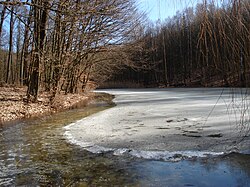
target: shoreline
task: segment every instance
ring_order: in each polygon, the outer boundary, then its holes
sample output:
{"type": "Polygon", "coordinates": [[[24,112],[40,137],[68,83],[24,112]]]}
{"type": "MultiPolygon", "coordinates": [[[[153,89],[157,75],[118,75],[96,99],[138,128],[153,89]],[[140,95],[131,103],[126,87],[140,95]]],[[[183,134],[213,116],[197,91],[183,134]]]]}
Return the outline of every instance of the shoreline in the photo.
{"type": "Polygon", "coordinates": [[[55,113],[77,108],[84,107],[101,98],[104,97],[97,93],[91,92],[84,93],[78,94],[66,94],[68,95],[63,94],[57,95],[53,104],[50,104],[49,97],[49,93],[45,92],[40,93],[37,102],[33,103],[27,103],[23,101],[26,93],[26,87],[0,87],[0,125],[3,125],[15,122],[16,121],[28,119],[38,117],[42,117],[47,115],[51,115],[55,113]]]}

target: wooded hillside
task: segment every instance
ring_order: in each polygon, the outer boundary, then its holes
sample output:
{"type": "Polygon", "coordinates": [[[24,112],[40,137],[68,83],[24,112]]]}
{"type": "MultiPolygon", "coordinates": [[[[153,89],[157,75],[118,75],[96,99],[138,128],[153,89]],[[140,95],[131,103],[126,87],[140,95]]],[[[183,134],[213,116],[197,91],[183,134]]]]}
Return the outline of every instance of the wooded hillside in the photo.
{"type": "Polygon", "coordinates": [[[217,2],[212,0],[204,0],[202,4],[198,4],[194,7],[189,7],[163,22],[152,23],[145,21],[144,16],[137,10],[136,1],[132,0],[61,0],[33,0],[23,1],[8,0],[0,2],[0,37],[1,48],[0,55],[0,84],[23,85],[28,86],[27,97],[29,101],[36,100],[39,89],[49,91],[52,95],[52,101],[58,92],[73,93],[85,90],[87,83],[91,83],[93,87],[100,85],[124,87],[135,86],[234,86],[249,87],[249,81],[250,25],[250,2],[246,0],[234,0],[217,2]]]}
{"type": "Polygon", "coordinates": [[[177,12],[175,16],[162,22],[148,24],[145,28],[140,39],[136,41],[141,43],[141,49],[133,53],[132,60],[138,65],[132,68],[128,68],[120,72],[110,80],[114,85],[119,87],[115,82],[123,83],[127,85],[150,86],[231,86],[249,87],[250,82],[249,76],[250,60],[250,2],[247,0],[233,0],[231,1],[222,1],[222,5],[216,1],[205,1],[195,7],[190,7],[181,12],[177,12]]]}
{"type": "Polygon", "coordinates": [[[123,52],[120,48],[121,45],[129,42],[133,36],[132,30],[136,28],[139,23],[139,19],[134,2],[131,0],[69,0],[36,0],[24,1],[9,0],[5,1],[0,1],[1,8],[0,19],[1,52],[0,61],[0,81],[2,84],[23,85],[28,86],[27,95],[28,100],[36,100],[39,88],[49,91],[53,94],[52,99],[58,92],[63,91],[66,93],[75,93],[80,89],[84,90],[89,79],[96,80],[100,79],[104,80],[113,73],[114,67],[119,68],[121,61],[124,57],[123,52]]]}

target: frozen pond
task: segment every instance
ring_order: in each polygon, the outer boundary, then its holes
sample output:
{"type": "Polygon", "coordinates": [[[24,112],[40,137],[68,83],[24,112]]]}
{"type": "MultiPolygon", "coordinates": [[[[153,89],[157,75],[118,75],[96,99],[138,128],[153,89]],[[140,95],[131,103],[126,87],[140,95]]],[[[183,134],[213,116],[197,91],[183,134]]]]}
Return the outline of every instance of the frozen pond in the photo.
{"type": "Polygon", "coordinates": [[[98,90],[104,92],[115,95],[114,101],[117,106],[88,117],[67,126],[65,135],[71,143],[76,144],[93,153],[112,151],[114,155],[123,155],[127,154],[148,159],[165,160],[173,160],[194,157],[205,157],[209,155],[220,155],[227,154],[231,152],[249,152],[250,139],[249,136],[249,112],[248,108],[249,97],[245,90],[241,89],[213,88],[174,88],[170,89],[135,89],[127,90],[123,89],[113,90],[98,90]]]}
{"type": "MultiPolygon", "coordinates": [[[[92,125],[97,125],[88,122],[94,122],[98,117],[101,126],[109,121],[104,116],[117,109],[125,111],[118,113],[112,113],[112,116],[120,119],[135,120],[136,116],[131,116],[125,119],[127,111],[123,107],[143,104],[138,98],[131,102],[122,100],[122,98],[133,99],[128,93],[133,91],[135,95],[146,91],[146,95],[142,94],[141,97],[145,97],[152,94],[147,90],[130,90],[132,91],[118,90],[114,91],[110,90],[108,92],[118,95],[115,101],[120,103],[110,111],[110,105],[102,102],[92,106],[76,109],[37,119],[32,119],[16,122],[12,124],[0,125],[0,186],[137,186],[151,186],[158,187],[167,186],[200,186],[205,187],[216,186],[221,187],[236,186],[249,187],[250,181],[250,154],[243,154],[235,153],[212,157],[206,157],[205,151],[215,154],[221,154],[221,152],[213,151],[207,148],[200,149],[196,148],[185,149],[169,148],[165,146],[153,148],[146,147],[146,144],[139,140],[140,136],[132,134],[126,137],[134,137],[134,144],[120,141],[115,146],[114,142],[101,142],[98,138],[109,139],[103,126],[103,135],[99,134],[100,131],[91,132],[96,140],[90,139],[86,142],[82,139],[74,139],[75,131],[70,130],[75,128],[74,124],[79,125],[82,123],[78,130],[84,132],[83,127],[87,129],[92,125]],[[165,160],[173,160],[179,162],[166,162],[165,160]],[[180,151],[184,155],[186,154],[189,158],[181,156],[180,151]],[[73,144],[73,140],[77,143],[84,147],[73,144]],[[92,153],[88,150],[95,152],[101,152],[100,154],[92,153]],[[81,119],[83,119],[75,123],[71,122],[81,119]],[[67,136],[73,136],[65,138],[65,130],[67,136]],[[86,146],[87,142],[92,145],[86,146]],[[110,151],[104,152],[105,148],[110,151]],[[68,143],[70,137],[71,144],[68,143]],[[197,157],[199,155],[204,157],[197,157]]],[[[180,124],[184,117],[178,118],[179,122],[173,119],[168,119],[172,116],[165,115],[167,120],[164,124],[171,126],[176,124],[180,124]]],[[[189,140],[200,139],[206,136],[204,131],[201,138],[185,136],[178,136],[189,140]]],[[[243,145],[247,145],[247,138],[240,144],[238,139],[235,145],[241,145],[242,150],[246,150],[243,145]]],[[[144,101],[144,106],[140,109],[149,112],[150,108],[144,101]]],[[[222,136],[211,138],[218,141],[225,136],[224,132],[220,132],[222,136]]],[[[240,129],[236,129],[237,137],[243,138],[243,133],[238,133],[240,129]]],[[[166,133],[166,129],[156,129],[157,134],[158,132],[166,133]]],[[[203,95],[210,94],[211,97],[217,98],[217,95],[212,96],[212,92],[207,92],[203,95]]],[[[185,90],[180,89],[179,96],[185,94],[185,90]]],[[[111,118],[110,125],[115,125],[115,121],[111,118]]],[[[148,145],[156,143],[148,139],[148,145]]],[[[166,143],[167,134],[165,138],[159,139],[166,143]]],[[[135,124],[131,123],[131,128],[137,128],[135,124]]],[[[150,136],[150,132],[145,132],[145,136],[150,136]]],[[[159,124],[152,124],[152,130],[154,125],[158,127],[159,124]]],[[[235,130],[235,125],[232,125],[232,131],[235,130]]],[[[145,120],[144,125],[149,125],[145,120]]],[[[243,102],[237,102],[239,106],[243,102]]],[[[133,131],[128,128],[127,132],[133,131]]],[[[120,140],[124,139],[122,134],[120,140]]],[[[117,141],[120,139],[114,136],[117,141]]],[[[158,137],[154,133],[152,136],[158,137]]],[[[177,97],[176,93],[173,97],[177,97]]],[[[123,133],[118,131],[116,133],[123,133]]]]}

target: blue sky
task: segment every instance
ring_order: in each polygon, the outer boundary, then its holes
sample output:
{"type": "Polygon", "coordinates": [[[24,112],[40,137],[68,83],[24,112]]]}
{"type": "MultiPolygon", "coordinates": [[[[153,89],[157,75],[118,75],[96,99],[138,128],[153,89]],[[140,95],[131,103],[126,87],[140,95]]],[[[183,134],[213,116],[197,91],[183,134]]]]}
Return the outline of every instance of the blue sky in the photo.
{"type": "Polygon", "coordinates": [[[184,9],[186,7],[190,7],[195,6],[197,2],[202,2],[202,0],[137,0],[139,8],[140,9],[143,11],[146,11],[148,14],[149,19],[152,21],[156,21],[160,18],[163,22],[167,17],[171,17],[175,15],[175,14],[178,10],[180,11],[184,9]]]}

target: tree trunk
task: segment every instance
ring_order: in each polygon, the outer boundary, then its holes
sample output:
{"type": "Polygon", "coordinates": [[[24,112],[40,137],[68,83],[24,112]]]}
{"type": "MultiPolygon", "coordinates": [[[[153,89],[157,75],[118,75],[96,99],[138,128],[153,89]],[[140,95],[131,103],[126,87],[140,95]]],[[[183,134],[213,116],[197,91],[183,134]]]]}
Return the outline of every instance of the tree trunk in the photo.
{"type": "Polygon", "coordinates": [[[13,16],[14,18],[13,12],[14,14],[14,7],[12,6],[11,10],[10,21],[9,40],[9,44],[8,59],[7,66],[6,79],[6,83],[9,83],[10,79],[10,76],[13,76],[13,72],[11,71],[12,61],[12,53],[13,37],[13,32],[14,20],[13,16]]]}
{"type": "Polygon", "coordinates": [[[36,0],[33,1],[34,4],[44,7],[41,10],[38,6],[34,6],[34,41],[35,45],[34,54],[34,59],[32,64],[31,65],[31,73],[28,86],[27,95],[28,101],[33,100],[31,101],[35,101],[37,100],[39,84],[39,68],[43,55],[44,42],[46,34],[47,13],[48,1],[36,0]]]}
{"type": "Polygon", "coordinates": [[[31,21],[32,13],[33,10],[31,6],[30,8],[29,13],[25,26],[24,35],[23,43],[20,60],[21,61],[20,74],[20,84],[23,85],[28,85],[28,55],[29,37],[29,29],[31,21]]]}
{"type": "MultiPolygon", "coordinates": [[[[2,11],[1,14],[0,27],[0,47],[1,45],[1,40],[2,36],[1,38],[2,33],[2,29],[5,17],[7,7],[5,6],[4,6],[2,11]]],[[[7,3],[9,0],[6,0],[7,3]]]]}

